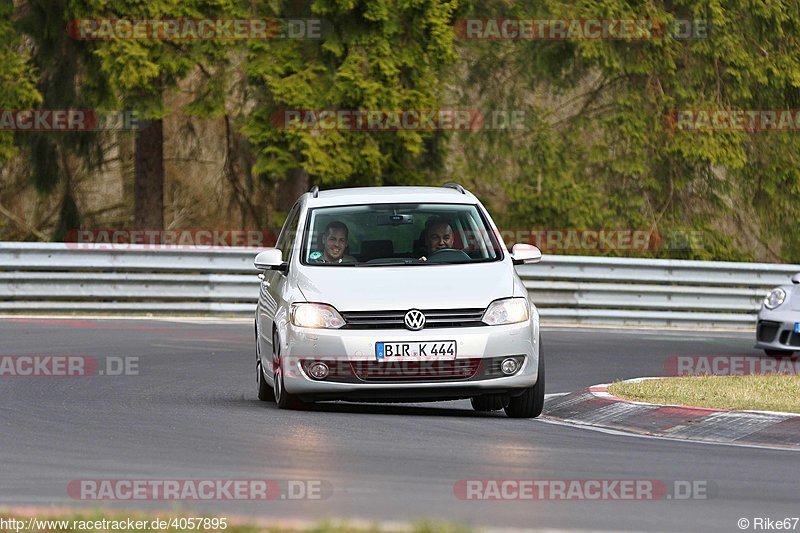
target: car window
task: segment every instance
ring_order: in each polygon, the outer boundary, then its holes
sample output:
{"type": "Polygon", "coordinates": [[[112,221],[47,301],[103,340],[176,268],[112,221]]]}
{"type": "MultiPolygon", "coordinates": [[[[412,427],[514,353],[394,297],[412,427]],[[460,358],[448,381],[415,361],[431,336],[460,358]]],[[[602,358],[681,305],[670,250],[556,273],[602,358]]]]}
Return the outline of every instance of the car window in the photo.
{"type": "Polygon", "coordinates": [[[295,204],[288,215],[276,244],[276,247],[282,251],[282,259],[284,262],[288,262],[291,256],[291,252],[296,239],[298,223],[300,218],[300,204],[295,204]]]}
{"type": "Polygon", "coordinates": [[[489,225],[477,206],[469,204],[404,204],[355,205],[318,208],[310,210],[304,236],[301,259],[304,264],[319,265],[379,266],[386,265],[418,265],[448,263],[466,263],[502,259],[502,251],[489,225]]]}

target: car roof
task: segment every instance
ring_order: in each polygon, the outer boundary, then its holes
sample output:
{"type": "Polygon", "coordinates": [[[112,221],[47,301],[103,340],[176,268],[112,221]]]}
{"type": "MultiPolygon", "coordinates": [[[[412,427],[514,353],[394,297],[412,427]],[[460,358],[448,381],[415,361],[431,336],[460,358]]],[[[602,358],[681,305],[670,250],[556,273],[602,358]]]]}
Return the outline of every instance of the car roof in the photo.
{"type": "Polygon", "coordinates": [[[383,186],[381,187],[359,187],[324,190],[320,190],[315,199],[311,193],[305,193],[308,207],[315,207],[360,204],[389,203],[433,203],[478,204],[478,199],[467,190],[463,193],[454,188],[446,187],[402,186],[383,186]]]}

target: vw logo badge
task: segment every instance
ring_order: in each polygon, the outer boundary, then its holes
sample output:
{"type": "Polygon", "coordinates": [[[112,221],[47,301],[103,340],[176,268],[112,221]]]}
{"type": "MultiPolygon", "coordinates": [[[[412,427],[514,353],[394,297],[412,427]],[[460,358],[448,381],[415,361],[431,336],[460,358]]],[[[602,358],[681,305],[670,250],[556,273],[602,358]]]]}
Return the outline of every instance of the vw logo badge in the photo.
{"type": "Polygon", "coordinates": [[[426,320],[425,315],[419,310],[415,309],[411,309],[405,314],[404,319],[404,323],[406,328],[410,330],[415,331],[421,330],[425,326],[426,320]]]}

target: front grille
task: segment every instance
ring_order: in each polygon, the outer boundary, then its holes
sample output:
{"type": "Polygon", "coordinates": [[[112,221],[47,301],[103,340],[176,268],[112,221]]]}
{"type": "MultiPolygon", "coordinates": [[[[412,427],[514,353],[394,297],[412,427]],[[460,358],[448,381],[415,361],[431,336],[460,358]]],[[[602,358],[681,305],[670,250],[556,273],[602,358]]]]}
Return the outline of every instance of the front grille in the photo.
{"type": "Polygon", "coordinates": [[[411,381],[468,380],[474,376],[483,363],[481,358],[438,361],[402,361],[388,362],[366,361],[352,362],[351,366],[355,374],[359,379],[370,382],[383,381],[411,381]]]}
{"type": "Polygon", "coordinates": [[[791,335],[789,339],[788,345],[794,347],[800,347],[800,334],[795,333],[791,333],[791,335]]]}
{"type": "Polygon", "coordinates": [[[772,342],[774,341],[780,327],[780,323],[771,321],[759,321],[757,328],[757,340],[760,342],[772,342]]]}
{"type": "MultiPolygon", "coordinates": [[[[356,329],[400,329],[405,328],[404,319],[407,310],[395,310],[391,311],[363,311],[341,312],[346,324],[343,328],[356,329]]],[[[422,310],[426,318],[425,328],[466,327],[483,326],[481,319],[485,310],[481,308],[466,309],[422,310]]]]}

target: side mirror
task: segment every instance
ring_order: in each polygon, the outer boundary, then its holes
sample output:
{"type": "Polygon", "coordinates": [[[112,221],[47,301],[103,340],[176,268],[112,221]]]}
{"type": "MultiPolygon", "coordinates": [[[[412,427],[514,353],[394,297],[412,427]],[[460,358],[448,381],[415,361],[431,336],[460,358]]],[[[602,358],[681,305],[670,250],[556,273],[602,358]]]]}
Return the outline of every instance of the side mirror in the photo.
{"type": "Polygon", "coordinates": [[[792,283],[795,284],[800,284],[800,273],[796,273],[791,279],[792,283]]]}
{"type": "Polygon", "coordinates": [[[277,270],[285,272],[288,270],[288,263],[283,262],[281,250],[276,248],[270,248],[261,252],[255,257],[254,264],[255,268],[262,271],[273,270],[277,270]]]}
{"type": "Polygon", "coordinates": [[[541,251],[535,246],[522,243],[518,243],[513,246],[511,252],[512,261],[514,265],[529,264],[539,263],[542,257],[541,251]]]}

